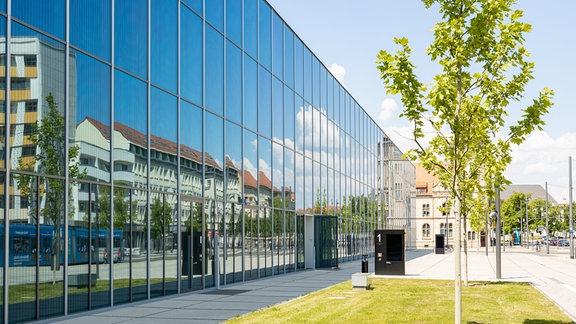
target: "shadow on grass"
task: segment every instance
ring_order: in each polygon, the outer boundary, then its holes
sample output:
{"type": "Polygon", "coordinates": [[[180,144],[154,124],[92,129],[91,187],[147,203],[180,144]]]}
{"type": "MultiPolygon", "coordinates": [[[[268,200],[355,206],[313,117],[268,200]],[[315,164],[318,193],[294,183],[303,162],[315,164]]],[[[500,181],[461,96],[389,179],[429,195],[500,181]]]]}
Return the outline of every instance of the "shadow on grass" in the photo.
{"type": "Polygon", "coordinates": [[[575,322],[556,321],[554,320],[531,319],[528,319],[523,322],[523,323],[530,324],[570,324],[575,322]]]}

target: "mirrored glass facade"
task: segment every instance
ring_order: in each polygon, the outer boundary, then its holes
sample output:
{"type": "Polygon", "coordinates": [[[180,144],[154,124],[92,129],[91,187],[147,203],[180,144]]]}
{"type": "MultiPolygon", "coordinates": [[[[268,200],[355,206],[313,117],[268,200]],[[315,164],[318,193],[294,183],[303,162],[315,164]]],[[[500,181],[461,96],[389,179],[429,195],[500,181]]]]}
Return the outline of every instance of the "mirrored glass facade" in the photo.
{"type": "Polygon", "coordinates": [[[101,0],[9,1],[0,8],[0,219],[0,316],[5,323],[29,322],[158,297],[221,286],[312,268],[330,267],[373,253],[372,230],[387,227],[409,229],[414,190],[414,170],[383,132],[297,35],[265,0],[101,0]]]}

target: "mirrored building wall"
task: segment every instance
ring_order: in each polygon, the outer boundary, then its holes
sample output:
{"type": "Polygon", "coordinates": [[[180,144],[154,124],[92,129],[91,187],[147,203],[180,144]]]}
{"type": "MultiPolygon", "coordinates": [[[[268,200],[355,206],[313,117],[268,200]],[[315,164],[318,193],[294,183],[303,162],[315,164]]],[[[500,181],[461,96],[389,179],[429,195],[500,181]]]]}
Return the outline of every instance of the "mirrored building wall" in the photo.
{"type": "Polygon", "coordinates": [[[372,231],[387,225],[407,227],[414,184],[409,165],[395,159],[379,150],[386,135],[265,0],[179,0],[21,1],[1,0],[0,5],[0,135],[2,139],[0,167],[0,274],[4,278],[0,295],[0,314],[6,323],[26,322],[223,285],[321,266],[324,261],[345,262],[373,252],[372,231]],[[309,259],[314,253],[304,239],[315,224],[326,224],[330,237],[325,259],[309,259]],[[314,223],[312,219],[330,219],[335,221],[314,223]]]}

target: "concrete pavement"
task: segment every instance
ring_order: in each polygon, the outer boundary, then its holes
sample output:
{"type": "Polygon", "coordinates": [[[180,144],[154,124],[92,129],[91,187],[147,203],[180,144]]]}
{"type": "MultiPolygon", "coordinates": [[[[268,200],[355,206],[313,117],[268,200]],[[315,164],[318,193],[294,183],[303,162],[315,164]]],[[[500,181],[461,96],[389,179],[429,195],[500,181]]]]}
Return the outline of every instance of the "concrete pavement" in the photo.
{"type": "MultiPolygon", "coordinates": [[[[219,290],[206,290],[92,311],[62,318],[57,318],[44,322],[81,323],[85,324],[126,323],[219,323],[246,313],[290,300],[314,291],[320,290],[351,279],[351,274],[362,271],[360,259],[340,264],[340,270],[309,270],[226,286],[219,290]]],[[[544,248],[539,253],[522,247],[506,247],[506,251],[502,252],[502,281],[529,282],[559,306],[576,322],[576,260],[569,257],[567,248],[551,247],[551,254],[546,254],[544,248]]],[[[428,279],[443,279],[454,280],[454,253],[436,255],[430,250],[406,251],[406,277],[428,279]]],[[[492,248],[486,256],[485,249],[471,251],[468,255],[469,280],[496,281],[495,256],[492,248]]],[[[369,258],[369,271],[374,272],[374,258],[369,258]]]]}

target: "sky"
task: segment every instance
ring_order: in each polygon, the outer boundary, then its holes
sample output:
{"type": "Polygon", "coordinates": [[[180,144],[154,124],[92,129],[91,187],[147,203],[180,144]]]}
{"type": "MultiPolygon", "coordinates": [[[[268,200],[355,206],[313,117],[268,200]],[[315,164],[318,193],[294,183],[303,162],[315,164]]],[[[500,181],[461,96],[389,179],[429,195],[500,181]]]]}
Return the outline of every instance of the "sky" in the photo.
{"type": "MultiPolygon", "coordinates": [[[[430,84],[433,75],[439,71],[438,64],[430,60],[425,51],[433,39],[432,28],[442,17],[433,9],[427,10],[420,0],[361,0],[357,1],[341,0],[267,0],[275,10],[378,124],[404,152],[415,145],[409,139],[410,125],[406,119],[398,117],[403,109],[399,97],[387,95],[375,63],[378,52],[383,49],[393,53],[399,48],[393,44],[394,37],[407,37],[412,50],[412,61],[416,66],[416,73],[422,83],[430,84]]],[[[542,131],[532,133],[523,144],[513,148],[513,160],[504,175],[514,184],[536,184],[544,187],[547,182],[550,195],[559,203],[567,203],[569,198],[569,156],[576,158],[576,103],[571,97],[576,91],[576,64],[573,58],[576,51],[576,18],[576,0],[521,0],[513,7],[524,12],[523,21],[532,25],[532,31],[526,35],[525,47],[531,54],[530,59],[535,63],[534,78],[526,87],[523,99],[509,110],[508,122],[517,121],[522,109],[530,104],[545,86],[554,90],[554,105],[544,119],[546,123],[542,131]]]]}

